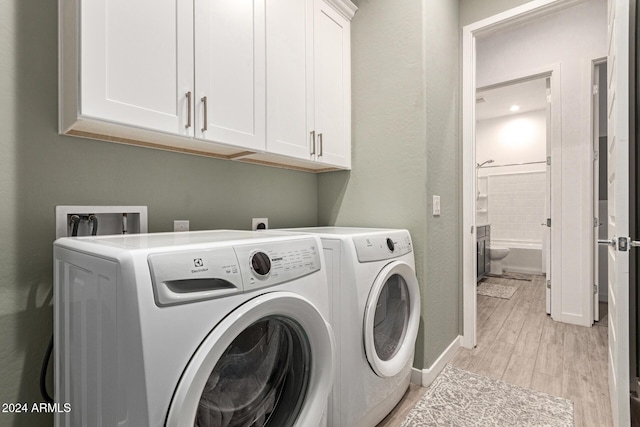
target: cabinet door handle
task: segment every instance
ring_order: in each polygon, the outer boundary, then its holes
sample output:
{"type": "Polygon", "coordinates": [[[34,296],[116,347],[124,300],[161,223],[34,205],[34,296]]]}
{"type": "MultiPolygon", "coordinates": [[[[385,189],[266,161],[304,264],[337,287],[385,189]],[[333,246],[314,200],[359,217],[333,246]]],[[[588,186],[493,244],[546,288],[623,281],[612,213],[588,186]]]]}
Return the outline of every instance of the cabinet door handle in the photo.
{"type": "Polygon", "coordinates": [[[204,105],[204,117],[203,126],[201,130],[203,132],[207,131],[207,124],[208,118],[207,120],[208,115],[207,110],[207,97],[205,96],[201,98],[201,100],[204,105]]]}
{"type": "Polygon", "coordinates": [[[315,131],[311,131],[310,134],[311,139],[310,144],[310,155],[314,155],[315,153],[315,143],[316,145],[315,131]]]}
{"type": "Polygon", "coordinates": [[[318,136],[319,149],[319,153],[318,155],[319,157],[323,156],[323,137],[322,133],[319,133],[318,136]]]}
{"type": "Polygon", "coordinates": [[[187,129],[191,127],[191,120],[192,108],[191,99],[192,95],[190,91],[185,94],[187,99],[187,122],[185,126],[187,129]]]}

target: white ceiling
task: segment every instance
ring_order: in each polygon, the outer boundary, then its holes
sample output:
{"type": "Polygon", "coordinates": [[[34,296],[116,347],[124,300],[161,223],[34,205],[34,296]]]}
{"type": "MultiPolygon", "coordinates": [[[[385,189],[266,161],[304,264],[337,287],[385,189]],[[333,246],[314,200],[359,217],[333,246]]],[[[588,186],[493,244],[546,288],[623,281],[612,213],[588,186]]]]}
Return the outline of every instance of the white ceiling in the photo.
{"type": "Polygon", "coordinates": [[[514,115],[546,108],[546,78],[538,78],[538,79],[521,82],[491,89],[483,91],[476,91],[476,120],[485,120],[505,116],[514,115]],[[517,105],[521,108],[516,112],[510,112],[511,105],[517,105]],[[484,99],[484,102],[478,102],[480,98],[484,99]]]}

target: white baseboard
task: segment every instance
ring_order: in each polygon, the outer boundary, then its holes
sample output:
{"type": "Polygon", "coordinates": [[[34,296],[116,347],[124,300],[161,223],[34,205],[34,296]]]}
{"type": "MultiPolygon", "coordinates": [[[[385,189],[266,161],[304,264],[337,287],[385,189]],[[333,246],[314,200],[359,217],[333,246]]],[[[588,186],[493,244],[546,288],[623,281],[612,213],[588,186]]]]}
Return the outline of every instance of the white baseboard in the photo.
{"type": "Polygon", "coordinates": [[[431,367],[420,370],[416,368],[412,368],[411,377],[411,382],[425,387],[429,386],[444,368],[448,362],[452,360],[456,352],[460,346],[461,336],[457,336],[454,340],[438,358],[431,367]]]}
{"type": "Polygon", "coordinates": [[[413,366],[411,370],[410,383],[422,386],[422,370],[420,370],[414,367],[413,366]]]}

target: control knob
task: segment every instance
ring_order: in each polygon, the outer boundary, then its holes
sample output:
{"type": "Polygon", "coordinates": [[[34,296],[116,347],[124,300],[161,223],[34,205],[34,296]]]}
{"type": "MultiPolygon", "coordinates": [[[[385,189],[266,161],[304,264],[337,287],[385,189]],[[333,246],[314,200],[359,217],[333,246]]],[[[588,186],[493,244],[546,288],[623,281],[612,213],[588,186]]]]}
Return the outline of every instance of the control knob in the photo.
{"type": "Polygon", "coordinates": [[[254,272],[259,276],[263,277],[268,275],[271,269],[271,261],[268,255],[264,252],[258,251],[251,256],[251,267],[254,272]]]}
{"type": "Polygon", "coordinates": [[[390,251],[393,252],[395,248],[395,246],[393,240],[389,238],[387,238],[386,241],[387,246],[390,251]]]}

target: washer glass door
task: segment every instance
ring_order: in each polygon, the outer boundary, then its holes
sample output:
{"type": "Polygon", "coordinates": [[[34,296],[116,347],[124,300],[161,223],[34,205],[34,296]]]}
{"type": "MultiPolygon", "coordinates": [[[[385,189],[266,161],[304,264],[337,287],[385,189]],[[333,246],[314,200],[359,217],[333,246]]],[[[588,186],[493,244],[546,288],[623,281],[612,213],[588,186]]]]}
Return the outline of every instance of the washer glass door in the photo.
{"type": "Polygon", "coordinates": [[[210,374],[200,399],[194,425],[202,427],[217,426],[292,426],[297,418],[307,391],[310,367],[310,354],[309,343],[299,325],[284,316],[270,316],[255,322],[237,336],[221,357],[210,374]]]}
{"type": "Polygon", "coordinates": [[[413,356],[418,327],[420,308],[418,283],[413,270],[407,263],[396,261],[385,266],[378,275],[371,289],[365,312],[364,325],[364,339],[367,358],[372,368],[379,376],[388,377],[393,376],[402,371],[413,356]]]}
{"type": "Polygon", "coordinates": [[[166,425],[170,427],[192,425],[198,426],[297,427],[319,424],[327,405],[327,398],[332,385],[335,345],[331,328],[316,307],[304,298],[289,292],[271,292],[251,299],[235,309],[211,331],[194,353],[177,386],[169,408],[166,425]]]}

